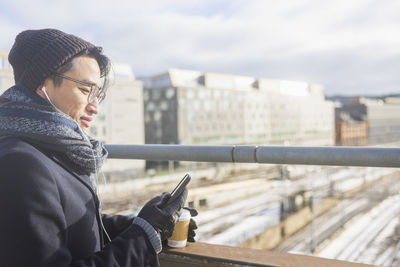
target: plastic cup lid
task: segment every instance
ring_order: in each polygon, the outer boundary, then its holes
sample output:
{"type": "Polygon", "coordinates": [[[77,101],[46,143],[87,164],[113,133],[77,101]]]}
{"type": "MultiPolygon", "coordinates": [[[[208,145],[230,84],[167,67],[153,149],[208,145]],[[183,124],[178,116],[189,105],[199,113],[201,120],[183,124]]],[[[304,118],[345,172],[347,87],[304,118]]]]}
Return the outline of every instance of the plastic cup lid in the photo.
{"type": "Polygon", "coordinates": [[[179,221],[185,221],[190,219],[191,217],[189,210],[186,209],[182,209],[181,214],[179,218],[179,221]]]}

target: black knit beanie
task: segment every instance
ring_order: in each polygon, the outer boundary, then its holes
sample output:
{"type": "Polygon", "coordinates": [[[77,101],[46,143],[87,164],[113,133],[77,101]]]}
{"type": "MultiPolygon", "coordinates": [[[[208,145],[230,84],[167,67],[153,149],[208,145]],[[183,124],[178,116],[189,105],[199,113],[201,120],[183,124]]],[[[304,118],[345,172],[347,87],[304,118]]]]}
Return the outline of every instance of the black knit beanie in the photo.
{"type": "MultiPolygon", "coordinates": [[[[56,70],[69,60],[84,50],[94,48],[94,45],[76,36],[54,29],[42,29],[40,30],[27,30],[20,33],[16,36],[14,44],[9,54],[8,59],[14,70],[14,77],[15,83],[19,83],[32,90],[36,90],[39,85],[56,70]]],[[[101,51],[101,47],[97,47],[101,51]]]]}

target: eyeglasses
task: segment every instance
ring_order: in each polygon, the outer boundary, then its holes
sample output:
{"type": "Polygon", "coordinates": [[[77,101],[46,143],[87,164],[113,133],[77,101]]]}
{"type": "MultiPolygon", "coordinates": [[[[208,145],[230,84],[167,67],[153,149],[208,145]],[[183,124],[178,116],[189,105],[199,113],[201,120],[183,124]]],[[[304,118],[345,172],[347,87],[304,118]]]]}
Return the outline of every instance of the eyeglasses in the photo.
{"type": "Polygon", "coordinates": [[[105,99],[106,95],[106,93],[104,89],[95,85],[96,84],[92,84],[77,80],[68,76],[63,75],[59,73],[54,73],[54,75],[77,83],[85,86],[90,88],[90,91],[88,97],[88,103],[93,103],[96,97],[99,104],[100,103],[105,99]]]}

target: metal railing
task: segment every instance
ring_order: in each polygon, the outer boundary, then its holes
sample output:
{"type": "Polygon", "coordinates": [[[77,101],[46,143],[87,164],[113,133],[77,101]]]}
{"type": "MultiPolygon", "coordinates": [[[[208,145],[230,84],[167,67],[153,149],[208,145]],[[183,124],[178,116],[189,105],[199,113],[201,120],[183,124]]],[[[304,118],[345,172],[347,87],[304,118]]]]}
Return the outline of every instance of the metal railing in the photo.
{"type": "MultiPolygon", "coordinates": [[[[294,164],[317,165],[356,166],[387,167],[400,167],[400,148],[352,147],[300,147],[278,146],[202,146],[180,145],[106,145],[110,158],[119,159],[137,159],[159,161],[182,161],[215,162],[257,163],[274,164],[294,164]]],[[[211,266],[280,266],[287,267],[295,265],[302,266],[327,266],[331,267],[352,266],[370,266],[367,265],[342,261],[325,259],[316,257],[275,252],[201,243],[191,243],[182,249],[164,249],[160,256],[161,266],[187,267],[204,265],[211,266]]]]}
{"type": "Polygon", "coordinates": [[[318,165],[347,166],[393,167],[400,167],[400,148],[352,147],[311,147],[267,146],[203,146],[181,145],[105,145],[109,153],[109,158],[122,159],[139,159],[161,161],[187,161],[212,162],[262,163],[277,164],[295,164],[318,165]]]}

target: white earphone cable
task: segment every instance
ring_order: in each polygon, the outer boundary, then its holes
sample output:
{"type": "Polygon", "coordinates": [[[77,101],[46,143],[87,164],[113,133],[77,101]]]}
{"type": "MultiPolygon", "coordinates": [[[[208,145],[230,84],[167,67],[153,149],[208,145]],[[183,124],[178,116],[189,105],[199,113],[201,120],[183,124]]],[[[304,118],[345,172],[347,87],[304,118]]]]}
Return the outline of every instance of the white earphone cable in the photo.
{"type": "MultiPolygon", "coordinates": [[[[95,166],[95,175],[94,179],[90,179],[93,181],[93,185],[95,190],[95,194],[96,194],[99,200],[99,208],[101,213],[101,201],[99,197],[98,186],[98,175],[96,162],[94,152],[91,146],[90,148],[95,166]]],[[[72,120],[76,123],[81,134],[89,144],[91,144],[90,140],[86,133],[82,130],[81,126],[74,120],[72,120]]],[[[62,111],[57,108],[52,102],[49,97],[46,91],[46,87],[44,85],[41,89],[45,95],[50,104],[56,109],[62,112],[62,111]]],[[[101,220],[101,226],[109,241],[111,242],[111,239],[102,222],[101,220]]],[[[105,178],[103,173],[101,172],[103,176],[103,181],[105,185],[106,183],[105,178]]],[[[89,175],[92,176],[92,175],[93,174],[89,175]]]]}

